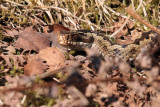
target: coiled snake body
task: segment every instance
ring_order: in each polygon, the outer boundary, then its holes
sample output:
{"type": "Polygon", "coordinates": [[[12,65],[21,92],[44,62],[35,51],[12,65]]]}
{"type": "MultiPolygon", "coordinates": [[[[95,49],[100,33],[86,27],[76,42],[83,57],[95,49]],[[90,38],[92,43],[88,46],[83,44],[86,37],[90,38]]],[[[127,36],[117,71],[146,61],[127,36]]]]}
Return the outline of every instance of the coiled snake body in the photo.
{"type": "Polygon", "coordinates": [[[134,60],[141,50],[141,48],[145,46],[150,42],[153,35],[149,34],[145,35],[146,36],[137,40],[136,39],[134,43],[127,45],[120,45],[112,43],[109,39],[105,39],[104,37],[106,36],[100,34],[103,34],[101,33],[97,33],[89,31],[61,31],[61,32],[58,36],[58,40],[59,44],[65,47],[75,50],[84,50],[86,48],[97,48],[100,53],[104,56],[106,55],[113,56],[117,56],[121,57],[126,60],[134,60]]]}

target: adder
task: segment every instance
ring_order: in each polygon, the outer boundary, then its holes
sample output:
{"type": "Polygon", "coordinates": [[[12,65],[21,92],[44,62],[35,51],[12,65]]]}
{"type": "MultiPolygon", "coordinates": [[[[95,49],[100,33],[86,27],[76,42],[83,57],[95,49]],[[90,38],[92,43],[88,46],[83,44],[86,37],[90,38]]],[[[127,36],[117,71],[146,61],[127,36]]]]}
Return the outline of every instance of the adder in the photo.
{"type": "Polygon", "coordinates": [[[155,33],[151,32],[148,32],[140,38],[136,40],[135,41],[134,43],[127,45],[121,45],[114,43],[109,39],[106,39],[105,32],[103,32],[99,31],[98,33],[93,31],[79,30],[77,31],[61,31],[59,35],[58,36],[58,43],[63,46],[74,50],[84,50],[85,48],[89,48],[94,49],[92,48],[97,48],[98,50],[102,55],[103,56],[107,55],[112,56],[118,56],[126,60],[134,60],[137,56],[141,50],[141,48],[142,48],[152,41],[153,36],[154,38],[155,33]]]}

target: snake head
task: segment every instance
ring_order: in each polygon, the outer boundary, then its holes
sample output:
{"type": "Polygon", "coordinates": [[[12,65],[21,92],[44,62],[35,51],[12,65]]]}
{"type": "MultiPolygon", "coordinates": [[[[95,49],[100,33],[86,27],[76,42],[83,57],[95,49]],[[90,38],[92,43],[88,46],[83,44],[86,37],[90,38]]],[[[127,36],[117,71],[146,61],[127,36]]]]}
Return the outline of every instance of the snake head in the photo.
{"type": "Polygon", "coordinates": [[[78,50],[80,51],[86,49],[84,48],[89,48],[91,47],[94,40],[94,39],[91,33],[90,34],[86,33],[88,34],[82,32],[70,31],[61,31],[59,35],[58,36],[58,43],[63,46],[74,50],[78,50]]]}

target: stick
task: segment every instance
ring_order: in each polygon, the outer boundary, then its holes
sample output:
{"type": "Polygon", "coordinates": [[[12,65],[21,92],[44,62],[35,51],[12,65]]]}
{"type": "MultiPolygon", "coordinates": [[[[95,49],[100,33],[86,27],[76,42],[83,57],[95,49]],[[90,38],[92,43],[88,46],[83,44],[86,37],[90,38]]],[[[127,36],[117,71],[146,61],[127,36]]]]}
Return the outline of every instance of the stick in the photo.
{"type": "Polygon", "coordinates": [[[160,29],[159,29],[156,27],[152,25],[148,22],[146,21],[139,15],[133,10],[129,7],[126,8],[127,13],[131,15],[132,17],[136,19],[142,23],[146,26],[150,28],[152,30],[159,34],[160,34],[160,29]]]}

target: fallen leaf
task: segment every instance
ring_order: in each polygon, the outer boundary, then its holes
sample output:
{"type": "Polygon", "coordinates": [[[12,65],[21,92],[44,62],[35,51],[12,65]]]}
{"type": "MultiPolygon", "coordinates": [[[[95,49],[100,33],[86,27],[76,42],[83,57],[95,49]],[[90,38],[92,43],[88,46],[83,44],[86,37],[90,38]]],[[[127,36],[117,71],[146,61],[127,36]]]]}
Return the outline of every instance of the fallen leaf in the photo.
{"type": "Polygon", "coordinates": [[[134,41],[139,38],[141,38],[142,34],[142,31],[138,31],[137,29],[133,29],[135,30],[131,31],[131,35],[132,37],[130,38],[134,41]]]}
{"type": "Polygon", "coordinates": [[[43,49],[50,46],[50,42],[48,36],[46,35],[45,37],[44,33],[42,36],[42,33],[39,33],[35,31],[30,27],[26,28],[23,32],[19,34],[19,37],[14,45],[17,49],[21,49],[20,48],[27,50],[34,50],[38,52],[39,52],[39,50],[43,49]]]}
{"type": "Polygon", "coordinates": [[[29,75],[30,76],[44,73],[44,71],[48,68],[43,64],[42,60],[39,59],[38,56],[31,56],[30,58],[29,56],[27,63],[24,67],[24,74],[28,76],[29,75]]]}
{"type": "Polygon", "coordinates": [[[13,68],[11,67],[16,66],[14,67],[19,68],[19,64],[24,65],[22,64],[26,61],[25,60],[23,55],[14,55],[14,54],[16,51],[15,47],[11,46],[7,46],[9,47],[3,48],[3,52],[4,51],[1,56],[6,62],[9,68],[13,68]],[[12,61],[13,59],[13,63],[12,61]],[[14,65],[12,64],[14,63],[14,65]]]}
{"type": "Polygon", "coordinates": [[[47,62],[45,63],[49,66],[50,70],[54,70],[57,69],[65,64],[64,60],[65,62],[65,56],[63,54],[58,48],[54,47],[47,47],[47,48],[40,50],[39,55],[38,53],[38,57],[47,62]]]}

